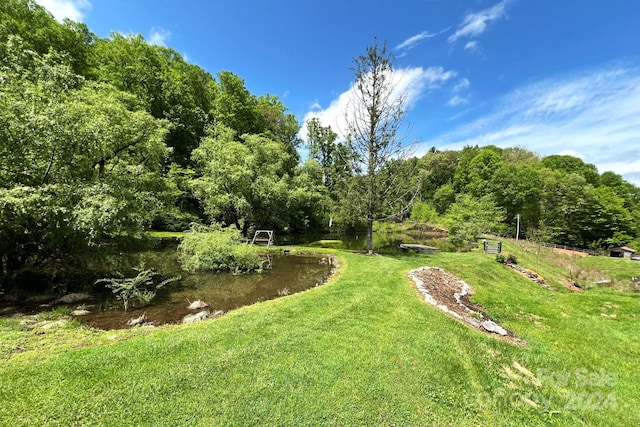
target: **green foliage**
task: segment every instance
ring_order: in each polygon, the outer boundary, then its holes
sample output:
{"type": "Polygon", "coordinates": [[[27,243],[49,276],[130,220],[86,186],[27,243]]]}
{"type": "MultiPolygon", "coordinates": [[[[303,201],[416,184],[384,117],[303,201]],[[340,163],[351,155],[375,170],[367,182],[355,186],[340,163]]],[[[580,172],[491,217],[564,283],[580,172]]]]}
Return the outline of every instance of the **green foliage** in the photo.
{"type": "Polygon", "coordinates": [[[3,142],[0,146],[0,230],[0,274],[7,275],[29,263],[36,265],[50,258],[70,255],[87,244],[95,244],[105,238],[138,232],[150,219],[150,212],[159,204],[155,194],[164,186],[160,173],[161,164],[169,152],[163,141],[167,128],[166,122],[157,120],[140,110],[137,98],[108,86],[86,83],[67,66],[61,63],[55,53],[42,55],[24,49],[20,40],[11,38],[3,45],[4,54],[13,60],[0,66],[0,138],[3,142]]]}
{"type": "MultiPolygon", "coordinates": [[[[14,36],[20,37],[24,43],[25,48],[44,55],[52,51],[64,54],[65,62],[72,68],[75,73],[87,76],[90,72],[90,60],[93,49],[93,43],[96,37],[84,24],[67,20],[62,23],[58,23],[51,14],[33,0],[1,0],[0,5],[0,43],[4,43],[9,37],[14,36]]],[[[0,53],[0,59],[5,60],[0,53]]]]}
{"type": "Polygon", "coordinates": [[[206,226],[194,224],[189,232],[184,235],[178,249],[180,262],[183,268],[188,271],[206,270],[215,271],[221,271],[228,270],[237,272],[257,270],[261,268],[260,258],[256,248],[241,242],[241,233],[234,227],[223,227],[217,224],[206,226]]]}
{"type": "Polygon", "coordinates": [[[411,214],[410,218],[414,221],[426,223],[433,223],[437,221],[438,216],[437,212],[429,203],[423,202],[415,202],[411,210],[411,214]]]}
{"type": "Polygon", "coordinates": [[[540,156],[521,148],[508,148],[468,146],[459,151],[439,152],[434,148],[419,161],[420,174],[422,178],[421,199],[430,203],[440,215],[444,214],[461,194],[468,194],[475,197],[490,196],[494,203],[504,211],[500,229],[505,233],[515,236],[518,216],[520,220],[520,232],[532,237],[537,229],[545,228],[545,241],[582,247],[600,247],[618,242],[635,240],[640,234],[639,222],[632,219],[640,217],[640,188],[629,183],[613,172],[606,172],[598,177],[596,167],[571,156],[549,156],[541,160],[540,156]]]}
{"type": "Polygon", "coordinates": [[[506,256],[502,254],[496,254],[496,262],[503,264],[518,264],[518,261],[516,255],[510,253],[506,256]]]}
{"type": "Polygon", "coordinates": [[[433,203],[434,207],[439,215],[445,214],[449,208],[455,201],[456,194],[452,184],[446,184],[436,190],[433,197],[433,203]]]}
{"type": "Polygon", "coordinates": [[[445,220],[448,225],[448,240],[457,247],[460,248],[474,241],[481,234],[495,231],[499,228],[499,224],[503,219],[503,210],[494,203],[488,195],[480,199],[474,199],[469,195],[465,194],[458,197],[456,201],[450,208],[446,215],[445,220]]]}
{"type": "Polygon", "coordinates": [[[116,278],[105,278],[97,280],[95,284],[103,284],[114,293],[117,299],[122,301],[124,306],[124,310],[127,311],[130,302],[135,300],[144,305],[148,304],[156,295],[157,291],[169,284],[181,280],[180,276],[175,277],[159,281],[161,274],[156,272],[152,269],[145,269],[143,265],[133,269],[139,273],[133,278],[126,278],[121,276],[116,278]]]}
{"type": "Polygon", "coordinates": [[[349,162],[350,156],[347,146],[337,141],[338,135],[332,130],[330,126],[322,126],[318,118],[313,118],[307,121],[307,145],[309,149],[309,157],[318,161],[322,168],[322,184],[330,190],[334,190],[336,186],[342,183],[349,176],[350,168],[349,162]]]}
{"type": "Polygon", "coordinates": [[[562,174],[562,175],[575,174],[582,176],[586,182],[592,185],[596,185],[599,179],[599,176],[595,165],[585,163],[580,159],[576,157],[568,155],[551,155],[546,157],[542,160],[542,164],[546,167],[562,174]]]}
{"type": "Polygon", "coordinates": [[[199,198],[206,212],[210,217],[225,223],[235,225],[245,235],[251,225],[266,226],[282,230],[289,228],[303,228],[310,224],[317,224],[317,217],[322,215],[324,211],[321,206],[326,197],[326,193],[321,183],[314,180],[314,173],[311,165],[306,165],[301,169],[291,168],[291,158],[286,145],[279,141],[260,135],[244,135],[238,138],[233,130],[219,124],[194,152],[194,160],[201,175],[192,182],[195,195],[199,198]]]}
{"type": "MultiPolygon", "coordinates": [[[[430,200],[435,197],[434,195],[438,190],[448,186],[452,189],[454,176],[459,159],[459,152],[453,150],[443,151],[438,151],[435,148],[419,160],[419,165],[424,175],[422,182],[421,193],[424,200],[430,200]]],[[[439,213],[444,213],[448,209],[448,205],[441,208],[437,206],[434,201],[434,205],[439,213]]],[[[455,200],[452,197],[450,205],[455,200]]]]}

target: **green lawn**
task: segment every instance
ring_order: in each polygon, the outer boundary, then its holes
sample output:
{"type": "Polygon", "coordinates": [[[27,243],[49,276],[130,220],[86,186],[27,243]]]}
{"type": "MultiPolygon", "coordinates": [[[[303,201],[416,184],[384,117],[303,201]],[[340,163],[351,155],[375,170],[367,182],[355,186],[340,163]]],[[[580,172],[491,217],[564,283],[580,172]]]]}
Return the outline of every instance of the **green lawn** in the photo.
{"type": "MultiPolygon", "coordinates": [[[[332,283],[306,292],[234,311],[217,320],[144,332],[44,331],[44,335],[58,333],[67,346],[49,352],[26,342],[23,353],[0,353],[0,425],[168,425],[411,425],[567,425],[640,426],[640,294],[597,288],[576,295],[564,289],[548,291],[494,261],[494,257],[477,252],[456,254],[366,256],[338,251],[344,267],[332,283]],[[421,301],[405,272],[422,265],[440,266],[466,280],[477,290],[473,300],[485,307],[489,315],[517,333],[528,345],[518,347],[468,328],[421,301]],[[74,349],[70,334],[79,334],[83,348],[74,349]]],[[[562,277],[561,268],[539,261],[536,268],[552,282],[562,277]]],[[[0,322],[0,343],[20,338],[25,332],[0,322]]],[[[523,251],[521,264],[536,270],[535,257],[523,251]]],[[[521,250],[507,243],[507,250],[521,250]]]]}

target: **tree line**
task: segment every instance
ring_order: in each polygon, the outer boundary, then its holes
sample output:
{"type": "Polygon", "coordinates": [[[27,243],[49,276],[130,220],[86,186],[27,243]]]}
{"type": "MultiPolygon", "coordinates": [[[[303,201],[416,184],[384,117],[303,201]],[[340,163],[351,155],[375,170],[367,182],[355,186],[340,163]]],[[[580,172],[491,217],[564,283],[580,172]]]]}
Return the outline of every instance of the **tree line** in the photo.
{"type": "Polygon", "coordinates": [[[392,55],[376,43],[353,61],[355,101],[350,110],[348,135],[343,138],[314,118],[308,123],[306,141],[299,137],[300,123],[277,96],[251,94],[242,78],[226,70],[214,75],[186,61],[172,48],[147,44],[142,36],[114,33],[108,38],[97,37],[84,24],[67,21],[60,23],[32,0],[3,0],[0,5],[0,275],[7,278],[20,269],[61,259],[105,241],[140,235],[147,228],[183,231],[192,223],[213,223],[236,227],[244,236],[259,228],[272,228],[282,232],[326,231],[329,223],[344,227],[366,226],[371,237],[373,220],[448,220],[461,245],[477,232],[479,213],[487,214],[479,229],[514,235],[515,215],[520,215],[524,235],[578,246],[627,244],[639,241],[640,190],[611,171],[599,175],[595,167],[570,156],[540,156],[520,148],[468,147],[457,151],[432,150],[421,158],[403,157],[401,132],[404,109],[401,98],[392,97],[392,55]],[[301,160],[298,149],[306,143],[310,158],[301,160]]]}

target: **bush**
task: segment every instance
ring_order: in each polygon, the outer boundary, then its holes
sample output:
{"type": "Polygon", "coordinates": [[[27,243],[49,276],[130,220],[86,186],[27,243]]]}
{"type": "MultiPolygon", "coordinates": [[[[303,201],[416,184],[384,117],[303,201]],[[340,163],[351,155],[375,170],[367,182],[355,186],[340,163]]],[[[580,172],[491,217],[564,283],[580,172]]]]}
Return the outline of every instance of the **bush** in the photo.
{"type": "Polygon", "coordinates": [[[180,276],[158,281],[161,275],[152,269],[145,269],[143,265],[133,270],[139,271],[137,276],[132,278],[118,277],[120,278],[105,278],[97,280],[95,284],[104,283],[107,288],[112,290],[118,300],[122,300],[124,306],[124,310],[128,311],[129,301],[136,300],[143,305],[148,304],[155,296],[157,291],[166,285],[181,280],[180,276]]]}
{"type": "Polygon", "coordinates": [[[516,256],[512,254],[507,254],[509,255],[505,257],[505,256],[501,254],[497,254],[496,256],[496,260],[498,263],[505,264],[517,264],[517,260],[516,256]]]}
{"type": "Polygon", "coordinates": [[[229,270],[237,272],[257,270],[261,268],[260,258],[257,249],[241,242],[241,233],[234,227],[223,227],[218,224],[207,226],[193,224],[189,232],[185,234],[178,248],[179,254],[179,260],[185,270],[192,272],[200,270],[221,271],[229,270]]]}
{"type": "Polygon", "coordinates": [[[427,203],[423,202],[415,202],[412,208],[410,219],[417,222],[428,223],[432,223],[436,221],[438,216],[437,212],[432,206],[427,203]]]}

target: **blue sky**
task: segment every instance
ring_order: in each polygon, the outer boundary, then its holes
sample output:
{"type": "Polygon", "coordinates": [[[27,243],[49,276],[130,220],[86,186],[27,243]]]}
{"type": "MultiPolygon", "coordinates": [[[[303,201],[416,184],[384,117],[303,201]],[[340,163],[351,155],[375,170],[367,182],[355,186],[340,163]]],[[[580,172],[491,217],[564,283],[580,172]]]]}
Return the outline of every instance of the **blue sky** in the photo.
{"type": "Polygon", "coordinates": [[[394,51],[398,88],[407,92],[409,103],[407,143],[415,140],[417,156],[434,146],[443,149],[458,149],[469,144],[525,147],[542,155],[572,154],[598,166],[600,172],[611,170],[640,186],[640,0],[471,0],[371,1],[217,0],[38,0],[59,19],[66,17],[86,23],[93,32],[105,38],[113,31],[142,34],[149,42],[169,46],[213,74],[228,69],[243,78],[249,90],[258,95],[269,93],[279,96],[301,123],[314,115],[339,131],[353,75],[349,68],[354,57],[363,53],[376,37],[394,51]]]}

